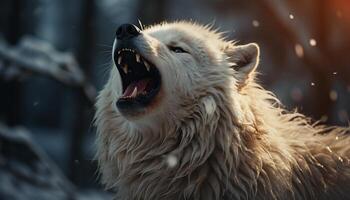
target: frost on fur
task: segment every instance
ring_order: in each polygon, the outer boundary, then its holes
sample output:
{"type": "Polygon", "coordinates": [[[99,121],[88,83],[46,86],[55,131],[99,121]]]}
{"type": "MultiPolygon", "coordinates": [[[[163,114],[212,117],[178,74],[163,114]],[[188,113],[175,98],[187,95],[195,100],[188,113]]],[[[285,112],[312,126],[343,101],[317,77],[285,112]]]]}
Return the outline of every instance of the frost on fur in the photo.
{"type": "Polygon", "coordinates": [[[143,29],[141,34],[133,39],[134,50],[157,68],[161,77],[161,88],[153,103],[129,115],[121,114],[115,104],[123,94],[122,84],[125,78],[121,78],[118,64],[114,64],[111,68],[110,78],[98,97],[95,123],[98,131],[98,159],[103,182],[107,187],[116,190],[116,199],[191,199],[196,200],[219,199],[345,199],[350,197],[350,145],[349,128],[329,127],[316,123],[312,124],[309,119],[299,113],[286,111],[273,94],[263,88],[255,82],[255,70],[259,61],[259,50],[256,44],[240,45],[227,41],[217,32],[196,24],[183,22],[160,24],[143,29]]]}

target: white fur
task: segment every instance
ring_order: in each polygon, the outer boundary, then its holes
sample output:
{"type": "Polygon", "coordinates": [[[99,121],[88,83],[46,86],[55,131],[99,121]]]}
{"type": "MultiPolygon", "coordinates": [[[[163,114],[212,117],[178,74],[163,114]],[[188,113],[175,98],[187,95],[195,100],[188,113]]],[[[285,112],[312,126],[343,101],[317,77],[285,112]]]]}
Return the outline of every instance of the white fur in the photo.
{"type": "Polygon", "coordinates": [[[156,65],[162,76],[161,97],[158,104],[154,107],[145,109],[145,113],[135,118],[126,117],[120,114],[115,104],[121,93],[121,82],[117,69],[112,65],[110,78],[98,97],[96,114],[98,157],[103,182],[107,187],[116,189],[116,199],[142,199],[146,200],[163,199],[311,199],[344,199],[349,196],[350,172],[349,162],[350,150],[350,139],[346,134],[350,128],[327,127],[310,123],[309,119],[298,113],[285,111],[273,94],[255,83],[255,69],[259,60],[259,48],[254,44],[239,46],[224,40],[222,36],[209,28],[186,22],[160,24],[146,28],[136,41],[141,54],[156,65]],[[168,49],[167,45],[178,45],[190,53],[176,54],[168,49]]]}

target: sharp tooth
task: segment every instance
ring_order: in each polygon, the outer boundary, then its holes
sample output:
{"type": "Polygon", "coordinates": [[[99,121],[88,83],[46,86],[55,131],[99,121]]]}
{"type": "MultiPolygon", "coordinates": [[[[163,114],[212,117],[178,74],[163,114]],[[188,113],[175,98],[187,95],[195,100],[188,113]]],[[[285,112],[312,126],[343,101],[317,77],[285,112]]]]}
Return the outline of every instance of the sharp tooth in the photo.
{"type": "Polygon", "coordinates": [[[148,72],[149,70],[150,72],[150,65],[145,61],[144,60],[144,64],[148,72]]]}
{"type": "Polygon", "coordinates": [[[136,54],[136,60],[139,64],[140,60],[140,55],[138,54],[136,54]]]}
{"type": "Polygon", "coordinates": [[[118,53],[119,55],[121,52],[121,50],[119,50],[118,53]]]}
{"type": "Polygon", "coordinates": [[[122,57],[120,55],[118,58],[118,63],[120,66],[122,59],[122,57]]]}
{"type": "Polygon", "coordinates": [[[129,96],[132,97],[134,97],[132,98],[136,97],[137,93],[137,86],[136,86],[133,91],[131,95],[129,96]]]}
{"type": "Polygon", "coordinates": [[[124,65],[122,68],[125,74],[129,73],[128,72],[128,66],[129,65],[125,64],[124,65]]]}

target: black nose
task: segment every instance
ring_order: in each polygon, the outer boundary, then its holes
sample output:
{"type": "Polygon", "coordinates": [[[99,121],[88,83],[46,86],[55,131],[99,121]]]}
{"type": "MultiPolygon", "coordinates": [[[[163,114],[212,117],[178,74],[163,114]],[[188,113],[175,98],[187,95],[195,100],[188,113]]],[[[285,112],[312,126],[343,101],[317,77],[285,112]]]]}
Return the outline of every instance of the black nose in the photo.
{"type": "Polygon", "coordinates": [[[123,25],[119,26],[116,32],[116,36],[118,40],[129,39],[138,36],[141,32],[141,30],[136,26],[132,24],[121,24],[123,25]]]}

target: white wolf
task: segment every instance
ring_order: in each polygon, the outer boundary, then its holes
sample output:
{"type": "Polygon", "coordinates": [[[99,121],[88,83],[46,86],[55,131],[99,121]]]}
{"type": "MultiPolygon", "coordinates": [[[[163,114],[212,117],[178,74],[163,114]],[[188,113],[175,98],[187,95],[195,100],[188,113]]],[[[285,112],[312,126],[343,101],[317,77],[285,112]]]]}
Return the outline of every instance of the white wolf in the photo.
{"type": "Polygon", "coordinates": [[[206,200],[233,199],[350,199],[350,145],[349,128],[327,127],[310,123],[308,119],[301,114],[284,110],[271,92],[265,90],[254,81],[256,68],[259,60],[259,49],[256,44],[240,45],[225,40],[220,34],[208,27],[186,22],[160,24],[141,30],[130,24],[124,24],[118,28],[113,49],[114,64],[111,69],[110,78],[98,97],[96,119],[98,135],[98,157],[103,183],[116,190],[116,199],[168,200],[177,199],[206,200]]]}

